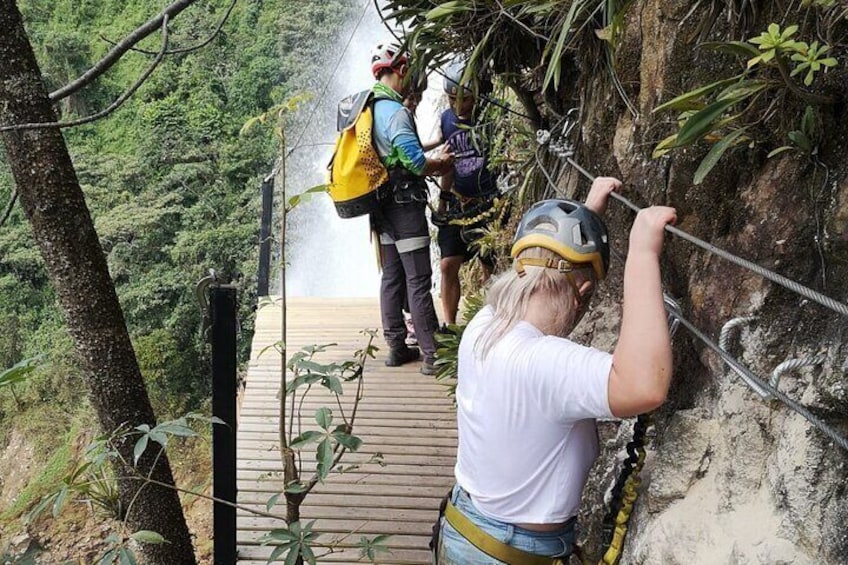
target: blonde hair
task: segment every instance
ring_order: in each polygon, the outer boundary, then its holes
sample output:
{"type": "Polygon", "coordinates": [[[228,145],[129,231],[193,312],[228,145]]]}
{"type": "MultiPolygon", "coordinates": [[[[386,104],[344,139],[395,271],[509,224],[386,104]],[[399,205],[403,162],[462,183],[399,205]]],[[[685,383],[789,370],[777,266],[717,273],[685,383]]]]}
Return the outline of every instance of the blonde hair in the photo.
{"type": "MultiPolygon", "coordinates": [[[[482,357],[487,356],[493,346],[525,316],[531,297],[541,295],[546,299],[552,313],[552,322],[549,327],[539,329],[546,334],[565,337],[579,320],[580,310],[574,306],[575,300],[575,291],[566,274],[550,268],[534,267],[526,267],[524,275],[520,275],[514,268],[503,273],[494,279],[488,292],[486,302],[494,310],[494,317],[483,331],[475,344],[482,357]]],[[[517,258],[562,259],[555,252],[539,247],[532,247],[522,251],[517,258]]],[[[594,283],[594,275],[591,265],[578,265],[574,273],[578,281],[590,280],[594,283]]]]}

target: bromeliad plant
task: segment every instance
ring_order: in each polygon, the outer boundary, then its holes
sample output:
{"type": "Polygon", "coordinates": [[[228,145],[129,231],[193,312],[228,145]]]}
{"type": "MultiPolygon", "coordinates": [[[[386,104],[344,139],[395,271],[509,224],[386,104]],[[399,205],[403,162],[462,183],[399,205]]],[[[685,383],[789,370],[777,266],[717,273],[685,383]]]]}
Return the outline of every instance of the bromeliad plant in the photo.
{"type": "Polygon", "coordinates": [[[463,82],[470,80],[473,88],[480,77],[493,74],[501,76],[516,93],[530,116],[537,121],[540,116],[531,92],[541,85],[541,91],[559,91],[566,82],[567,57],[588,46],[584,38],[593,38],[596,33],[610,45],[615,45],[623,20],[621,16],[631,1],[625,0],[453,0],[438,2],[427,0],[386,0],[385,16],[405,31],[402,37],[420,63],[439,66],[461,54],[467,60],[463,82]]]}
{"type": "Polygon", "coordinates": [[[714,144],[695,172],[694,183],[700,184],[728,149],[743,145],[754,145],[754,141],[749,133],[752,127],[766,121],[776,113],[779,98],[775,94],[786,91],[808,104],[808,113],[816,114],[816,107],[833,102],[830,98],[803,88],[795,82],[795,77],[803,75],[803,85],[812,86],[819,74],[837,65],[837,59],[831,56],[831,47],[815,41],[810,44],[794,39],[800,27],[794,24],[784,28],[773,22],[766,31],[746,42],[736,41],[704,44],[700,46],[733,54],[746,59],[745,67],[740,73],[685,93],[655,108],[654,112],[678,110],[678,131],[658,144],[652,154],[655,159],[675,149],[691,145],[703,139],[714,144]],[[762,99],[770,101],[765,106],[756,104],[762,99]]]}

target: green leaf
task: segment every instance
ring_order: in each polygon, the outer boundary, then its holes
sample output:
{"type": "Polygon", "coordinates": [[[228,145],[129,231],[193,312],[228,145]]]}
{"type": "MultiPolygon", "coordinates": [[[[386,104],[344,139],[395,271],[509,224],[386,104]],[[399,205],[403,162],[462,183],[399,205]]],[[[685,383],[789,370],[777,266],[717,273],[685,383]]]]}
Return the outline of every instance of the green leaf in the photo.
{"type": "Polygon", "coordinates": [[[445,18],[452,16],[453,14],[473,10],[474,7],[458,0],[454,1],[444,2],[438,6],[432,9],[425,14],[425,19],[429,21],[445,18]]]}
{"type": "Polygon", "coordinates": [[[138,565],[137,559],[131,549],[125,547],[121,547],[119,551],[119,565],[138,565]]]}
{"type": "Polygon", "coordinates": [[[731,41],[727,42],[705,42],[698,45],[698,47],[731,54],[739,56],[747,59],[758,55],[759,51],[757,48],[746,42],[738,41],[731,41]]]}
{"type": "Polygon", "coordinates": [[[267,533],[264,537],[265,542],[275,541],[287,543],[290,543],[297,540],[299,536],[292,533],[289,529],[285,528],[279,528],[271,531],[267,533]]]}
{"type": "Polygon", "coordinates": [[[685,93],[670,100],[653,109],[653,113],[668,109],[675,109],[681,111],[691,109],[693,104],[699,99],[716,90],[738,82],[744,75],[739,75],[725,79],[706,85],[685,93]]]}
{"type": "Polygon", "coordinates": [[[269,498],[266,502],[266,510],[269,511],[276,505],[278,500],[282,494],[283,493],[277,493],[269,498]]]}
{"type": "Polygon", "coordinates": [[[652,153],[652,158],[656,159],[670,152],[677,144],[677,135],[676,133],[662,140],[654,149],[652,153]]]}
{"type": "Polygon", "coordinates": [[[296,565],[298,557],[301,556],[300,545],[299,543],[293,545],[288,553],[284,562],[285,565],[296,565]]]}
{"type": "Polygon", "coordinates": [[[302,555],[305,561],[311,565],[316,565],[316,557],[313,551],[309,545],[303,544],[302,543],[301,548],[302,555]]]}
{"type": "Polygon", "coordinates": [[[333,417],[330,409],[326,407],[322,407],[317,410],[315,415],[315,419],[319,426],[325,430],[328,430],[332,424],[333,417]]]}
{"type": "Polygon", "coordinates": [[[730,86],[717,95],[716,100],[734,99],[740,101],[760,92],[768,87],[769,83],[763,80],[742,80],[737,83],[730,86]]]}
{"type": "Polygon", "coordinates": [[[767,156],[767,158],[771,158],[786,151],[796,149],[792,146],[787,146],[789,145],[785,146],[782,146],[771,151],[767,156]]]}
{"type": "Polygon", "coordinates": [[[134,465],[137,465],[139,460],[143,454],[147,447],[150,435],[146,434],[140,437],[137,441],[134,447],[134,465]]]}
{"type": "Polygon", "coordinates": [[[345,433],[340,432],[336,432],[332,435],[338,442],[351,451],[357,451],[361,446],[363,442],[359,437],[355,436],[345,433]]]}
{"type": "Polygon", "coordinates": [[[801,126],[801,131],[810,138],[815,137],[816,131],[816,111],[813,107],[808,105],[802,117],[801,126]]]}
{"type": "Polygon", "coordinates": [[[680,129],[677,135],[677,140],[676,145],[681,146],[689,144],[699,139],[711,131],[715,121],[728,109],[739,101],[734,98],[714,102],[688,119],[680,129]]]}
{"type": "Polygon", "coordinates": [[[0,388],[23,382],[31,374],[44,358],[44,355],[39,355],[34,357],[22,360],[4,371],[0,372],[0,388]]]}
{"type": "Polygon", "coordinates": [[[329,439],[324,439],[319,445],[316,455],[318,463],[317,468],[319,479],[322,480],[327,476],[331,468],[333,461],[333,449],[329,439]]]}
{"type": "Polygon", "coordinates": [[[332,375],[327,375],[322,381],[322,385],[334,393],[338,395],[344,395],[343,387],[339,378],[332,375]]]}
{"type": "Polygon", "coordinates": [[[575,1],[570,4],[569,11],[562,22],[558,24],[560,26],[559,35],[555,44],[549,43],[545,50],[548,57],[548,65],[543,82],[542,90],[546,90],[551,82],[553,82],[554,90],[558,90],[561,72],[561,63],[566,39],[571,31],[578,9],[582,7],[582,2],[575,1]],[[553,44],[553,51],[550,50],[553,44]]]}
{"type": "Polygon", "coordinates": [[[58,517],[68,497],[69,492],[69,488],[67,486],[63,486],[59,491],[56,496],[53,502],[52,510],[52,514],[54,519],[58,517]]]}
{"type": "Polygon", "coordinates": [[[143,543],[159,545],[160,544],[166,543],[165,538],[160,534],[156,532],[148,530],[140,530],[130,535],[130,538],[138,542],[143,543]]]}
{"type": "Polygon", "coordinates": [[[164,422],[156,426],[153,430],[153,432],[159,432],[176,436],[185,437],[194,437],[198,435],[193,429],[183,424],[175,422],[164,422]]]}
{"type": "Polygon", "coordinates": [[[727,149],[735,145],[742,136],[747,128],[742,128],[732,132],[713,145],[710,151],[701,162],[694,175],[693,181],[695,185],[699,185],[714,167],[727,149]]]}
{"type": "Polygon", "coordinates": [[[789,139],[805,152],[809,153],[813,150],[813,145],[811,141],[803,132],[797,131],[792,131],[788,133],[789,139]]]}
{"type": "Polygon", "coordinates": [[[289,542],[281,545],[277,545],[271,553],[267,562],[267,564],[277,560],[280,555],[284,552],[290,549],[295,542],[289,542]]]}
{"type": "Polygon", "coordinates": [[[293,449],[302,449],[306,445],[310,443],[314,442],[326,435],[320,432],[312,430],[304,432],[292,440],[290,447],[293,449]]]}

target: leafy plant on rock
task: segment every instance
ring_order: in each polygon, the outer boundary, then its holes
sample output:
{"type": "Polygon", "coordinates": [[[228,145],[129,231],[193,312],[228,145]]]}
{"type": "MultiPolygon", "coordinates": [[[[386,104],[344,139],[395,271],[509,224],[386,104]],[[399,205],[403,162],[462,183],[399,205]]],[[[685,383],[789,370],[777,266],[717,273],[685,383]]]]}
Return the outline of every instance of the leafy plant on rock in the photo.
{"type": "MultiPolygon", "coordinates": [[[[767,121],[780,110],[778,93],[788,93],[807,104],[808,123],[814,122],[818,107],[833,102],[829,97],[803,88],[795,82],[795,77],[804,74],[803,84],[809,88],[819,74],[837,65],[838,60],[830,55],[831,47],[815,41],[811,44],[794,39],[800,27],[795,25],[784,27],[772,22],[766,31],[746,42],[736,41],[704,43],[702,47],[733,54],[746,60],[743,70],[734,76],[701,86],[676,97],[656,107],[654,111],[678,110],[678,130],[658,144],[652,154],[657,159],[673,150],[692,145],[702,139],[713,144],[695,172],[693,182],[699,185],[727,151],[733,147],[757,144],[752,134],[753,128],[767,121]],[[766,104],[757,104],[764,99],[766,104]]],[[[790,137],[797,146],[809,153],[813,151],[811,136],[802,131],[791,132],[790,137]]],[[[770,156],[782,153],[782,149],[771,152],[770,156]]]]}

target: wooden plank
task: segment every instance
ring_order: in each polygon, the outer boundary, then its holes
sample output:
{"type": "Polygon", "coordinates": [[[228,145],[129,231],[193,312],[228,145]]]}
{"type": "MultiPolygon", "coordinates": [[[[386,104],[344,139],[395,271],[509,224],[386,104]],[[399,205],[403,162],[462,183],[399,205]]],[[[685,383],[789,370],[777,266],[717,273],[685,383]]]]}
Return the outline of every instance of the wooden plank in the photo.
{"type": "MultiPolygon", "coordinates": [[[[365,442],[358,452],[345,455],[342,465],[363,464],[359,468],[343,474],[334,473],[307,496],[302,511],[304,520],[317,519],[315,527],[325,542],[344,537],[341,549],[320,559],[320,563],[361,563],[358,549],[351,547],[364,535],[392,534],[387,543],[394,553],[379,559],[380,564],[423,565],[431,562],[427,545],[440,500],[452,484],[457,440],[454,409],[445,384],[419,373],[420,362],[398,367],[385,367],[387,349],[379,336],[374,342],[378,347],[377,357],[366,362],[363,398],[359,405],[353,432],[365,442]],[[382,453],[385,466],[365,462],[377,452],[382,453]]],[[[265,511],[267,500],[282,489],[278,443],[278,396],[282,363],[280,354],[272,348],[259,355],[261,350],[281,340],[279,305],[262,303],[257,313],[252,355],[247,372],[238,430],[238,499],[241,506],[265,511]]],[[[338,343],[314,358],[321,363],[348,361],[354,351],[365,346],[368,338],[360,333],[363,328],[380,326],[379,306],[374,298],[330,299],[308,297],[290,299],[287,303],[288,355],[308,345],[338,343]]],[[[238,510],[239,565],[265,564],[273,548],[260,545],[261,536],[272,528],[285,526],[281,520],[252,515],[246,510],[238,510]]],[[[335,396],[315,386],[302,404],[304,429],[314,429],[313,413],[322,406],[330,407],[340,422],[335,396]]],[[[349,415],[356,389],[353,383],[345,383],[341,407],[349,415]]],[[[307,475],[314,466],[314,454],[305,452],[304,468],[307,475]]],[[[278,515],[285,512],[284,502],[273,509],[278,515]]]]}

